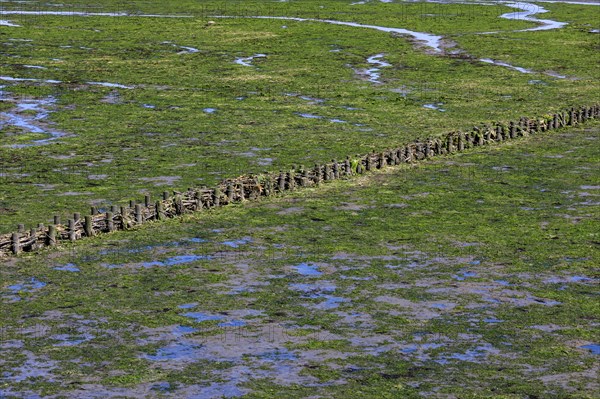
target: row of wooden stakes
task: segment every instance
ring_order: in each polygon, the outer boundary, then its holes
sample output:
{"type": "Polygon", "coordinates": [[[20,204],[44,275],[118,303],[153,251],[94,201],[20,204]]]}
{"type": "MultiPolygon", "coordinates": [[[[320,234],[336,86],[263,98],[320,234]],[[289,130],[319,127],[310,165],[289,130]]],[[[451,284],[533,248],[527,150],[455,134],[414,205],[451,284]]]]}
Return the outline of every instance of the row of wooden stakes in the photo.
{"type": "Polygon", "coordinates": [[[421,139],[397,148],[354,158],[347,157],[343,162],[336,161],[311,168],[293,167],[290,171],[241,176],[237,178],[224,180],[214,188],[191,188],[184,192],[163,192],[163,199],[152,202],[149,196],[145,196],[143,203],[130,202],[129,206],[112,206],[110,210],[101,213],[93,206],[90,215],[75,214],[62,225],[59,216],[54,216],[53,224],[46,226],[42,224],[28,230],[21,224],[16,232],[0,235],[0,257],[18,254],[56,245],[60,242],[71,241],[119,230],[127,230],[148,222],[171,218],[190,212],[205,210],[229,204],[292,191],[298,187],[316,186],[325,181],[343,178],[392,165],[414,162],[435,156],[448,154],[479,146],[525,136],[538,132],[576,125],[590,119],[600,118],[600,105],[580,107],[534,119],[524,117],[508,124],[487,124],[475,127],[469,132],[453,132],[441,137],[421,139]]]}

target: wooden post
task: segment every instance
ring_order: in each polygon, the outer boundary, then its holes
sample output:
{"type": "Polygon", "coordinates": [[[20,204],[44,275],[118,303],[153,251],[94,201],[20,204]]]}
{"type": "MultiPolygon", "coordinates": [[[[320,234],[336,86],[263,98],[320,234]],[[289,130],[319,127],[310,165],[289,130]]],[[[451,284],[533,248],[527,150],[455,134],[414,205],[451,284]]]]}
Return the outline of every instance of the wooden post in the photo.
{"type": "Polygon", "coordinates": [[[460,131],[458,131],[458,138],[457,143],[458,147],[458,151],[464,151],[465,146],[464,145],[464,137],[462,132],[460,131]]]}
{"type": "Polygon", "coordinates": [[[53,220],[53,224],[55,225],[59,225],[60,223],[60,216],[58,215],[54,215],[53,220]]]}
{"type": "Polygon", "coordinates": [[[23,224],[18,224],[18,233],[22,234],[23,233],[25,232],[25,225],[23,224]]]}
{"type": "Polygon", "coordinates": [[[287,186],[290,191],[294,191],[295,189],[295,172],[292,170],[287,173],[287,186]]]}
{"type": "Polygon", "coordinates": [[[16,255],[20,253],[21,249],[20,242],[20,234],[17,232],[13,233],[12,232],[11,243],[12,253],[16,255]]]}
{"type": "Polygon", "coordinates": [[[149,207],[151,203],[151,196],[149,195],[145,195],[144,198],[144,203],[145,207],[149,207]]]}
{"type": "Polygon", "coordinates": [[[69,239],[71,241],[75,241],[76,239],[75,223],[74,219],[68,219],[68,223],[69,239]]]}
{"type": "Polygon", "coordinates": [[[112,205],[111,208],[111,212],[114,214],[118,214],[119,212],[119,207],[115,205],[112,205]]]}
{"type": "Polygon", "coordinates": [[[177,194],[174,199],[174,203],[177,216],[178,215],[180,215],[184,213],[183,205],[182,200],[182,196],[179,194],[177,194]]]}
{"type": "Polygon", "coordinates": [[[84,227],[85,233],[87,237],[91,237],[94,235],[93,226],[92,216],[90,215],[86,215],[85,218],[84,227]]]}
{"type": "Polygon", "coordinates": [[[196,190],[194,193],[195,203],[195,210],[197,211],[202,210],[201,192],[200,190],[196,190]]]}
{"type": "Polygon", "coordinates": [[[317,164],[315,164],[314,171],[314,181],[316,186],[320,185],[321,179],[321,166],[317,164]]]}
{"type": "Polygon", "coordinates": [[[98,213],[97,207],[96,206],[92,206],[91,209],[91,215],[97,215],[98,213]]]}
{"type": "Polygon", "coordinates": [[[169,197],[169,193],[168,191],[164,191],[163,194],[163,200],[167,200],[169,197]]]}
{"type": "Polygon", "coordinates": [[[332,180],[331,179],[331,168],[329,164],[325,164],[324,169],[324,177],[323,175],[324,181],[332,180]]]}
{"type": "Polygon", "coordinates": [[[37,248],[37,229],[35,228],[31,228],[29,234],[31,238],[34,238],[33,242],[31,244],[31,248],[32,250],[37,248]]]}
{"type": "Polygon", "coordinates": [[[74,218],[73,216],[74,223],[77,223],[81,218],[81,217],[80,213],[76,212],[75,214],[74,212],[74,218]]]}
{"type": "Polygon", "coordinates": [[[429,158],[432,156],[431,151],[431,141],[428,139],[427,141],[426,139],[424,151],[425,158],[429,158]]]}
{"type": "Polygon", "coordinates": [[[164,220],[165,216],[164,214],[163,205],[162,201],[158,200],[160,201],[156,201],[155,206],[156,219],[159,220],[164,220]]]}
{"type": "Polygon", "coordinates": [[[365,167],[366,171],[371,171],[372,167],[371,155],[369,152],[366,157],[366,162],[365,167]]]}
{"type": "Polygon", "coordinates": [[[56,235],[57,231],[56,229],[56,225],[50,225],[48,228],[48,234],[47,239],[48,237],[47,244],[49,246],[55,246],[56,244],[56,235]]]}
{"type": "Polygon", "coordinates": [[[333,159],[332,162],[333,163],[332,166],[333,178],[335,179],[339,179],[340,175],[340,166],[337,161],[338,160],[333,159]]]}
{"type": "Polygon", "coordinates": [[[220,203],[221,191],[219,187],[215,187],[213,191],[213,203],[215,207],[219,207],[220,205],[220,203]]]}
{"type": "Polygon", "coordinates": [[[278,182],[278,192],[281,193],[285,191],[285,176],[283,172],[281,170],[279,175],[278,182]]]}
{"type": "Polygon", "coordinates": [[[413,156],[413,148],[410,144],[405,147],[406,157],[406,162],[411,163],[412,163],[414,159],[413,156]]]}
{"type": "Polygon", "coordinates": [[[448,134],[446,139],[447,143],[447,151],[448,153],[452,153],[454,148],[453,143],[453,134],[451,133],[449,134],[448,134]]]}
{"type": "Polygon", "coordinates": [[[264,195],[268,197],[268,196],[272,195],[273,185],[272,180],[272,176],[270,173],[266,173],[264,179],[265,179],[264,184],[264,195]]]}
{"type": "Polygon", "coordinates": [[[304,187],[308,185],[308,171],[302,165],[301,170],[301,186],[304,187]]]}
{"type": "Polygon", "coordinates": [[[136,204],[135,207],[135,220],[137,225],[143,224],[144,221],[143,218],[142,208],[140,204],[136,204]]]}
{"type": "Polygon", "coordinates": [[[244,183],[242,182],[239,183],[240,191],[240,197],[241,201],[245,201],[246,199],[245,194],[245,190],[244,183]]]}
{"type": "Polygon", "coordinates": [[[228,199],[228,202],[233,202],[234,198],[234,192],[233,185],[230,183],[228,183],[226,189],[226,195],[228,199]]]}
{"type": "Polygon", "coordinates": [[[382,151],[379,155],[379,157],[378,168],[381,169],[385,167],[387,163],[383,152],[382,151]]]}
{"type": "Polygon", "coordinates": [[[106,219],[107,231],[109,232],[113,232],[114,230],[114,219],[113,221],[114,214],[111,212],[107,212],[106,215],[106,219]]]}
{"type": "Polygon", "coordinates": [[[398,148],[396,151],[397,157],[399,161],[399,163],[403,163],[407,161],[406,160],[405,153],[403,148],[398,148]]]}
{"type": "Polygon", "coordinates": [[[500,142],[504,141],[504,129],[502,125],[498,124],[496,126],[496,139],[499,143],[500,142]]]}

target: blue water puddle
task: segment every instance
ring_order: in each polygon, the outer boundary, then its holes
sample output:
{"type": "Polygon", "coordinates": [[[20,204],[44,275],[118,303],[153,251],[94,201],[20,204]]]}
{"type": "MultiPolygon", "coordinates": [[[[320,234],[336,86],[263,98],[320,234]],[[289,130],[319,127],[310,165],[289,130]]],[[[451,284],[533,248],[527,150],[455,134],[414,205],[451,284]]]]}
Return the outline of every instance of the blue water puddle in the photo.
{"type": "Polygon", "coordinates": [[[186,326],[180,325],[173,328],[172,332],[174,335],[181,336],[181,335],[190,334],[198,331],[198,330],[190,326],[186,326]]]}
{"type": "Polygon", "coordinates": [[[189,309],[197,306],[199,304],[197,303],[189,303],[187,304],[183,304],[178,306],[178,308],[183,309],[189,309]]]}
{"type": "MultiPolygon", "coordinates": [[[[134,263],[132,265],[137,265],[141,266],[145,268],[156,267],[163,267],[174,266],[183,264],[190,263],[201,260],[208,260],[212,259],[212,255],[180,255],[168,258],[162,261],[154,261],[134,263]]],[[[125,264],[101,264],[105,267],[109,269],[114,269],[121,268],[125,266],[125,264]]]]}
{"type": "Polygon", "coordinates": [[[151,109],[155,109],[156,107],[155,105],[147,104],[142,104],[143,109],[144,108],[151,109]]]}
{"type": "Polygon", "coordinates": [[[486,323],[491,323],[489,324],[496,323],[500,323],[504,321],[499,319],[493,318],[486,318],[482,320],[486,323]]]}
{"type": "Polygon", "coordinates": [[[448,307],[448,305],[446,304],[440,303],[437,303],[429,305],[429,307],[439,309],[447,309],[448,307]]]}
{"type": "Polygon", "coordinates": [[[182,316],[190,318],[197,322],[209,321],[214,320],[221,320],[225,318],[224,316],[218,315],[211,315],[206,313],[198,312],[189,312],[182,314],[182,316]]]}
{"type": "Polygon", "coordinates": [[[315,308],[324,310],[327,309],[331,309],[339,307],[339,304],[342,303],[346,302],[350,302],[350,300],[346,298],[333,296],[329,295],[318,296],[325,298],[325,301],[321,302],[315,306],[315,308]]]}
{"type": "MultiPolygon", "coordinates": [[[[543,282],[549,284],[572,283],[582,283],[595,281],[596,279],[581,275],[566,276],[556,276],[547,279],[543,282]]],[[[568,288],[565,284],[558,288],[561,290],[568,288]]]]}
{"type": "Polygon", "coordinates": [[[202,347],[202,345],[183,342],[177,342],[158,349],[155,354],[151,355],[146,354],[142,356],[149,360],[157,361],[174,360],[194,359],[198,357],[196,351],[202,347]]]}
{"type": "Polygon", "coordinates": [[[423,107],[429,109],[437,110],[441,112],[445,112],[446,110],[440,107],[444,104],[442,103],[432,103],[430,104],[424,104],[423,107]]]}
{"type": "Polygon", "coordinates": [[[569,281],[574,282],[590,281],[594,280],[590,278],[585,276],[571,276],[569,279],[569,281]]]}
{"type": "Polygon", "coordinates": [[[438,364],[448,364],[450,360],[456,360],[472,362],[480,362],[488,353],[497,351],[490,344],[486,344],[484,345],[480,345],[472,349],[467,350],[465,353],[455,353],[448,355],[442,355],[439,359],[435,360],[438,364]]]}
{"type": "Polygon", "coordinates": [[[209,260],[213,258],[209,255],[182,255],[178,256],[175,256],[162,261],[143,262],[140,264],[144,267],[163,266],[172,266],[177,265],[194,262],[200,260],[209,260]]]}
{"type": "Polygon", "coordinates": [[[232,382],[226,382],[222,383],[213,382],[209,386],[201,388],[199,392],[186,397],[193,399],[199,399],[222,398],[231,398],[244,396],[248,392],[239,388],[232,382]]]}
{"type": "Polygon", "coordinates": [[[166,392],[171,390],[172,388],[169,382],[159,382],[152,385],[151,390],[162,392],[166,392]]]}
{"type": "Polygon", "coordinates": [[[247,323],[243,321],[239,320],[231,320],[233,321],[219,323],[218,326],[223,327],[238,327],[245,326],[247,323]]]}
{"type": "Polygon", "coordinates": [[[55,267],[52,269],[56,270],[63,271],[75,272],[79,272],[80,270],[76,265],[72,263],[69,263],[64,265],[55,267]]]}
{"type": "Polygon", "coordinates": [[[61,334],[50,337],[51,340],[60,341],[52,346],[60,347],[75,346],[90,340],[94,338],[94,336],[88,334],[76,335],[61,334]]]}
{"type": "Polygon", "coordinates": [[[322,119],[323,117],[321,116],[308,113],[297,113],[298,116],[309,119],[322,119]]]}
{"type": "Polygon", "coordinates": [[[453,275],[453,279],[454,278],[457,280],[462,281],[469,277],[475,277],[477,276],[477,272],[463,271],[457,275],[453,275]]]}
{"type": "Polygon", "coordinates": [[[299,265],[293,266],[299,274],[306,276],[318,276],[322,275],[322,272],[318,271],[317,266],[313,266],[306,263],[300,263],[299,265]]]}
{"type": "Polygon", "coordinates": [[[328,120],[333,123],[347,123],[347,121],[340,119],[335,118],[328,120]]]}
{"type": "Polygon", "coordinates": [[[238,248],[242,245],[243,245],[247,244],[253,241],[249,238],[245,237],[244,238],[236,240],[231,240],[222,242],[221,244],[232,248],[238,248]]]}
{"type": "Polygon", "coordinates": [[[295,290],[302,291],[306,293],[313,292],[333,292],[337,289],[335,285],[331,285],[325,284],[323,285],[317,284],[295,283],[289,285],[290,288],[295,290]]]}
{"type": "Polygon", "coordinates": [[[253,288],[251,288],[243,286],[238,286],[233,288],[228,292],[226,293],[229,295],[238,295],[244,293],[254,292],[257,291],[253,288]]]}
{"type": "Polygon", "coordinates": [[[600,355],[600,344],[590,344],[586,345],[580,346],[580,348],[587,349],[593,354],[596,355],[600,355]]]}
{"type": "Polygon", "coordinates": [[[509,286],[511,285],[508,281],[504,280],[495,280],[493,281],[501,285],[505,286],[509,286]]]}
{"type": "Polygon", "coordinates": [[[361,281],[365,281],[372,280],[375,278],[371,276],[362,277],[354,276],[340,275],[339,277],[342,279],[346,280],[361,281]]]}
{"type": "Polygon", "coordinates": [[[16,284],[6,287],[15,294],[19,292],[28,292],[43,288],[48,284],[40,281],[35,278],[32,278],[27,282],[19,284],[16,284]]]}
{"type": "Polygon", "coordinates": [[[212,108],[208,107],[210,108],[205,108],[204,107],[203,112],[210,114],[212,114],[216,112],[217,110],[216,108],[212,108]]]}
{"type": "Polygon", "coordinates": [[[278,350],[261,353],[257,357],[260,359],[273,362],[290,361],[297,360],[297,356],[293,353],[285,349],[276,349],[278,350]]]}

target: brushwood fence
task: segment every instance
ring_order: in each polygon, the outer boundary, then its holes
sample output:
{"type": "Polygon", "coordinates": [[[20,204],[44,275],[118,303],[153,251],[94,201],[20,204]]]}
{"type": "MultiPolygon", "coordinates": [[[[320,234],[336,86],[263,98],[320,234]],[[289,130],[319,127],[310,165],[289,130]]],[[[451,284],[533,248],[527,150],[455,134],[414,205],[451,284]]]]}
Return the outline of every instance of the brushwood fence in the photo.
{"type": "Polygon", "coordinates": [[[75,214],[63,224],[58,216],[54,216],[53,224],[46,226],[42,224],[28,230],[21,223],[16,232],[0,235],[0,257],[8,256],[54,246],[62,242],[73,241],[119,230],[128,230],[148,222],[171,218],[188,213],[206,210],[244,201],[250,201],[283,193],[304,187],[317,186],[323,182],[344,178],[393,165],[415,162],[437,156],[463,151],[470,148],[513,139],[568,126],[575,126],[588,120],[600,118],[600,104],[590,106],[578,107],[537,118],[522,117],[516,122],[477,125],[467,132],[457,131],[441,136],[416,141],[399,147],[365,155],[361,157],[336,161],[308,168],[300,166],[285,172],[266,173],[257,175],[246,175],[221,181],[215,188],[191,188],[184,192],[164,192],[161,200],[151,201],[150,196],[145,196],[143,203],[130,202],[129,206],[113,206],[110,211],[101,213],[93,206],[89,215],[75,214]]]}

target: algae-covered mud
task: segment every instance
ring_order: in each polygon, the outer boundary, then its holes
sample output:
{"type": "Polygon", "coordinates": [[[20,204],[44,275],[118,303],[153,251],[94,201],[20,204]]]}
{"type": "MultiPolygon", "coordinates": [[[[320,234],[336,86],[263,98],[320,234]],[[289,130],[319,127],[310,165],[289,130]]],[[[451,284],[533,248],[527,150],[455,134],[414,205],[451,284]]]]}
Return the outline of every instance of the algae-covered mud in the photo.
{"type": "Polygon", "coordinates": [[[93,2],[79,0],[75,2],[2,2],[0,9],[0,91],[0,233],[12,232],[20,222],[28,228],[50,223],[55,213],[65,220],[74,212],[88,212],[91,205],[106,209],[152,193],[154,199],[166,190],[212,185],[226,177],[330,161],[406,143],[420,137],[439,135],[475,124],[531,116],[598,101],[597,4],[488,2],[435,2],[307,0],[280,2],[251,1],[93,2]]]}
{"type": "Polygon", "coordinates": [[[600,259],[598,225],[600,186],[598,181],[600,124],[545,134],[426,162],[417,167],[397,167],[264,201],[227,207],[79,242],[70,246],[11,259],[0,270],[1,331],[0,394],[3,398],[188,397],[212,398],[399,397],[593,398],[598,396],[598,284],[600,259]]]}
{"type": "MultiPolygon", "coordinates": [[[[322,184],[283,196],[207,210],[0,261],[0,398],[515,398],[598,398],[600,243],[600,123],[590,122],[577,127],[552,131],[446,156],[322,184]]],[[[573,106],[598,103],[598,5],[583,1],[541,2],[346,0],[120,2],[116,1],[0,1],[0,233],[13,231],[19,222],[29,228],[97,206],[101,211],[168,190],[213,185],[225,177],[342,159],[477,125],[543,115],[573,106]]]]}

